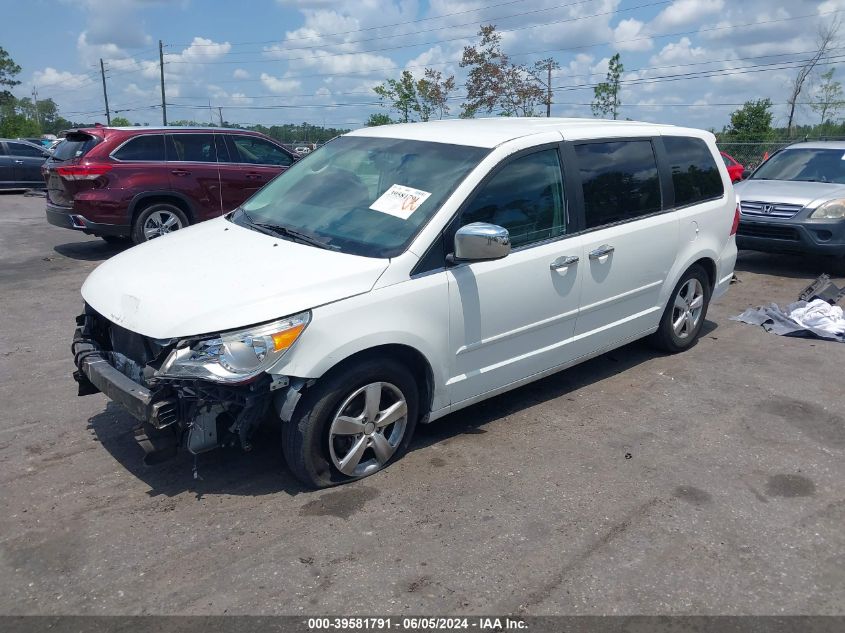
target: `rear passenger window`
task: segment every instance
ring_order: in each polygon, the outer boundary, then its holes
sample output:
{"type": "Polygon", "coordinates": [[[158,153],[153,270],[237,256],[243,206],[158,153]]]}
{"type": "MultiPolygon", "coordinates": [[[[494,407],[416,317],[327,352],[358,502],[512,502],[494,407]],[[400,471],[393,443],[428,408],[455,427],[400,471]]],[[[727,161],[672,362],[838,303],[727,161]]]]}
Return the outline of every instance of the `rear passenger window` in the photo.
{"type": "Polygon", "coordinates": [[[583,189],[587,229],[632,219],[660,211],[662,207],[661,194],[657,165],[651,141],[645,140],[588,143],[575,146],[583,189]]]}
{"type": "Polygon", "coordinates": [[[45,157],[45,152],[42,150],[36,147],[22,143],[12,143],[8,143],[10,153],[12,156],[33,157],[41,158],[45,157]]]}
{"type": "Polygon", "coordinates": [[[192,162],[208,162],[217,163],[217,155],[214,134],[199,133],[197,134],[174,134],[170,135],[171,139],[167,161],[192,162]]]}
{"type": "Polygon", "coordinates": [[[162,162],[165,160],[164,137],[161,133],[154,135],[149,135],[139,136],[130,140],[113,153],[113,157],[118,160],[125,161],[158,161],[162,162]]]}
{"type": "Polygon", "coordinates": [[[557,150],[545,150],[519,158],[506,165],[486,183],[463,214],[461,223],[483,222],[496,224],[509,230],[511,244],[516,247],[551,238],[564,234],[566,230],[564,197],[560,164],[557,150]]]}
{"type": "Polygon", "coordinates": [[[671,168],[675,195],[675,206],[683,206],[702,201],[721,197],[724,192],[721,176],[707,144],[700,138],[664,136],[663,141],[671,168]]]}

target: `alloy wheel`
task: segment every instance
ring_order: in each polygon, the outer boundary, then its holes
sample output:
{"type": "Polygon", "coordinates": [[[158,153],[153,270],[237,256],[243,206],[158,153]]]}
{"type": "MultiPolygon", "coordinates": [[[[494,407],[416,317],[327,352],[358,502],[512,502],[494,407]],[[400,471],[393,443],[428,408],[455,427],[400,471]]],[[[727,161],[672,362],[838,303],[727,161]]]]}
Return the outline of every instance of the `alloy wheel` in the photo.
{"type": "Polygon", "coordinates": [[[340,406],[329,427],[329,446],[332,463],[342,473],[351,477],[361,477],[371,474],[385,466],[400,445],[407,425],[408,405],[402,393],[394,384],[384,382],[373,382],[354,391],[340,406]]]}
{"type": "Polygon", "coordinates": [[[144,236],[146,240],[150,240],[177,230],[183,228],[180,218],[175,214],[169,211],[162,210],[152,212],[144,222],[143,229],[144,236]]]}
{"type": "Polygon", "coordinates": [[[681,287],[676,296],[673,304],[672,323],[674,333],[680,339],[685,339],[692,335],[698,325],[702,315],[704,304],[704,290],[700,281],[695,278],[691,278],[681,287]]]}

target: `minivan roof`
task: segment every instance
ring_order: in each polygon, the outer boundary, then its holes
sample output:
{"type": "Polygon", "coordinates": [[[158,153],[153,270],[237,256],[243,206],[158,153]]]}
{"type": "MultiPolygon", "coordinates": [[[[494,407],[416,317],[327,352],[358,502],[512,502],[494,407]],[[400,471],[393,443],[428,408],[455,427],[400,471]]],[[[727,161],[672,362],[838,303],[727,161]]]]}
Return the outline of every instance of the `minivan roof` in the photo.
{"type": "Polygon", "coordinates": [[[646,122],[594,119],[529,117],[519,118],[496,117],[473,119],[452,119],[418,123],[399,124],[362,128],[347,134],[353,136],[409,139],[491,148],[514,139],[550,131],[558,131],[567,139],[582,139],[594,137],[619,137],[664,134],[678,135],[683,134],[703,138],[711,137],[711,133],[700,130],[646,122]]]}

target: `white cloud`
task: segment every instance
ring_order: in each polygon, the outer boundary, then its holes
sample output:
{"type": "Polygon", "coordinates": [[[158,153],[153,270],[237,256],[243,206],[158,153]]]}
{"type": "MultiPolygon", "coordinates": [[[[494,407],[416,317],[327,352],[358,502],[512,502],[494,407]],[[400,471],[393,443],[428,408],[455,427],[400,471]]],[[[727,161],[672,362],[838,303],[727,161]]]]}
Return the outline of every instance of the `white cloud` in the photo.
{"type": "Polygon", "coordinates": [[[680,64],[706,59],[706,50],[702,47],[693,47],[691,41],[688,37],[685,36],[676,42],[671,42],[665,45],[658,54],[651,57],[649,64],[653,66],[662,66],[670,64],[680,64]]]}
{"type": "Polygon", "coordinates": [[[248,71],[244,69],[239,68],[234,70],[233,74],[233,78],[241,80],[245,79],[249,79],[251,75],[248,71]]]}
{"type": "Polygon", "coordinates": [[[301,81],[293,79],[280,79],[266,73],[261,73],[260,79],[262,84],[271,92],[275,94],[283,94],[292,92],[301,88],[301,81]]]}
{"type": "Polygon", "coordinates": [[[725,5],[724,0],[675,0],[671,5],[660,12],[649,25],[656,32],[696,23],[712,15],[722,15],[725,5]]]}
{"type": "Polygon", "coordinates": [[[643,29],[644,23],[633,18],[629,18],[621,21],[614,30],[614,40],[616,49],[620,51],[629,51],[633,52],[650,50],[653,46],[653,40],[646,36],[643,29]]]}
{"type": "Polygon", "coordinates": [[[73,89],[95,83],[89,75],[77,74],[67,71],[59,71],[52,67],[48,67],[43,70],[35,71],[32,82],[34,86],[50,87],[53,89],[73,89]]]}

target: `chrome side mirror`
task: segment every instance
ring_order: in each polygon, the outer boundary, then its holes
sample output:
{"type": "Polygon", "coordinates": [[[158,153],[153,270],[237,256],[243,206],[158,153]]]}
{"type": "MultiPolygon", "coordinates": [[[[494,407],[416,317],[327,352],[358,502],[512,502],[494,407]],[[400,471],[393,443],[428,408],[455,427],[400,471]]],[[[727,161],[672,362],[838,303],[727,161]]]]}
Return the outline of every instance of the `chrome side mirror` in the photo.
{"type": "Polygon", "coordinates": [[[457,232],[454,239],[454,261],[471,261],[500,259],[508,255],[511,248],[508,230],[497,225],[487,223],[477,222],[462,226],[457,232]]]}

